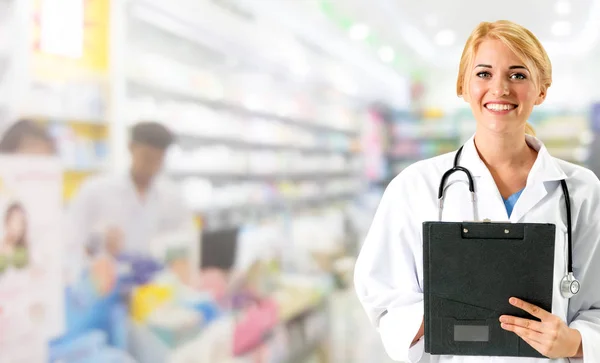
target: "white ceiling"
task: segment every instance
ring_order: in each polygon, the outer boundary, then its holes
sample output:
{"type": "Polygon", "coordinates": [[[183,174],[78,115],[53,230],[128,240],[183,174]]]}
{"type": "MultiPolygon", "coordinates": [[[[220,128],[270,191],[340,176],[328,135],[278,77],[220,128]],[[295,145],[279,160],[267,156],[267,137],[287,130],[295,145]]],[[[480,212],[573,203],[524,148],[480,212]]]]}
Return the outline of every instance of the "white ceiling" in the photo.
{"type": "MultiPolygon", "coordinates": [[[[553,58],[557,60],[585,55],[598,45],[600,34],[600,1],[590,0],[506,0],[501,2],[478,0],[455,0],[451,1],[439,0],[327,0],[337,11],[346,15],[358,23],[364,23],[381,39],[385,39],[394,47],[417,63],[423,61],[427,62],[427,67],[454,65],[470,32],[479,22],[503,19],[514,21],[527,27],[542,41],[553,58]],[[440,45],[436,43],[436,36],[443,31],[452,31],[454,42],[450,45],[440,45]],[[553,29],[565,33],[562,35],[554,35],[553,29]]],[[[319,2],[324,0],[313,0],[309,1],[296,1],[306,4],[312,1],[319,2]]]]}
{"type": "Polygon", "coordinates": [[[330,56],[352,66],[356,77],[368,77],[371,81],[369,85],[378,87],[385,93],[392,94],[407,84],[401,78],[416,73],[421,74],[429,89],[431,102],[455,108],[462,104],[455,99],[454,84],[458,62],[463,45],[471,31],[479,22],[503,19],[512,20],[529,28],[542,42],[548,51],[554,66],[555,81],[548,103],[556,105],[584,105],[588,102],[600,99],[600,87],[594,86],[600,78],[600,71],[596,65],[600,62],[600,0],[505,0],[501,2],[486,0],[262,0],[212,0],[216,2],[235,3],[253,14],[258,22],[276,23],[297,36],[319,47],[330,56]],[[325,14],[326,7],[345,20],[346,24],[365,25],[369,34],[377,42],[369,42],[370,39],[353,39],[350,31],[325,14]],[[387,63],[381,59],[381,49],[386,46],[393,50],[395,61],[387,63]],[[437,38],[442,31],[451,32],[451,44],[438,44],[437,38]]]}

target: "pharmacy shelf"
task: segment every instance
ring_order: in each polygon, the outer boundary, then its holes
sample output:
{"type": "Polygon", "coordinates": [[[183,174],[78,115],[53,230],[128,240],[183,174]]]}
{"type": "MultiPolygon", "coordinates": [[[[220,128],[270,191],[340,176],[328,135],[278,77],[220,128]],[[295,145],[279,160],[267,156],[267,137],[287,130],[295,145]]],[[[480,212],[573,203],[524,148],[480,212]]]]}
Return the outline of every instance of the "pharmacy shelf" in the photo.
{"type": "Polygon", "coordinates": [[[251,118],[258,118],[267,119],[299,127],[316,132],[327,132],[348,135],[356,138],[359,134],[358,130],[346,130],[328,126],[308,120],[280,115],[266,112],[256,111],[226,101],[214,100],[192,93],[187,90],[178,89],[163,85],[159,85],[155,82],[137,77],[129,76],[127,86],[129,92],[142,93],[164,100],[177,100],[198,103],[216,110],[223,111],[227,111],[241,116],[245,116],[251,118]]]}
{"type": "Polygon", "coordinates": [[[200,145],[204,146],[215,145],[225,145],[236,149],[247,150],[287,151],[296,151],[305,154],[341,154],[349,156],[356,156],[360,155],[358,152],[346,149],[338,149],[323,147],[295,146],[287,144],[269,144],[256,141],[247,141],[235,139],[230,139],[223,137],[216,137],[187,134],[177,134],[178,144],[185,149],[189,147],[191,148],[200,145]]]}
{"type": "Polygon", "coordinates": [[[340,203],[350,202],[356,197],[356,193],[342,193],[328,196],[318,196],[283,200],[266,204],[250,204],[234,206],[226,208],[216,208],[205,210],[196,210],[195,213],[201,217],[203,229],[208,231],[212,231],[236,227],[249,222],[264,219],[284,213],[295,212],[328,206],[334,206],[340,203]]]}
{"type": "Polygon", "coordinates": [[[181,179],[193,177],[210,179],[211,181],[218,182],[254,181],[294,181],[317,180],[323,180],[341,178],[361,178],[357,172],[348,171],[336,172],[316,171],[300,173],[268,173],[262,174],[254,173],[217,172],[195,171],[172,171],[167,173],[175,179],[181,179]]]}
{"type": "Polygon", "coordinates": [[[196,210],[197,213],[207,214],[219,214],[246,211],[260,212],[263,211],[270,211],[284,207],[291,208],[321,203],[333,202],[352,198],[356,196],[356,193],[347,192],[349,193],[340,193],[328,195],[310,196],[305,197],[289,198],[275,200],[269,203],[258,203],[244,204],[228,207],[215,208],[203,210],[196,210]]]}
{"type": "Polygon", "coordinates": [[[432,143],[439,142],[454,143],[459,141],[461,139],[457,136],[449,135],[425,135],[419,134],[417,135],[403,134],[400,136],[395,136],[393,141],[399,143],[405,142],[416,143],[432,143]]]}
{"type": "Polygon", "coordinates": [[[41,123],[53,123],[76,124],[85,125],[100,126],[109,127],[110,125],[108,121],[103,119],[92,119],[84,117],[75,117],[60,115],[26,115],[21,118],[32,120],[41,123]]]}

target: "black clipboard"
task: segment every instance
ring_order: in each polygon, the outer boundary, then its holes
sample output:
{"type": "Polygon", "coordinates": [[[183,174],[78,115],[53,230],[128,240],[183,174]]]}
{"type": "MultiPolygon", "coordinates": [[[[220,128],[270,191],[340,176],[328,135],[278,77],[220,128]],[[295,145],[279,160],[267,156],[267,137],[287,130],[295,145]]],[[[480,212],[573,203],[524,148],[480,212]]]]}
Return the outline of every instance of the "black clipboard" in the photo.
{"type": "Polygon", "coordinates": [[[435,355],[504,356],[544,358],[544,357],[514,333],[503,330],[500,325],[499,317],[506,314],[536,320],[540,320],[509,304],[508,299],[513,296],[536,305],[550,312],[552,304],[555,244],[555,224],[523,223],[519,224],[490,222],[423,222],[423,273],[425,345],[425,352],[435,355]]]}

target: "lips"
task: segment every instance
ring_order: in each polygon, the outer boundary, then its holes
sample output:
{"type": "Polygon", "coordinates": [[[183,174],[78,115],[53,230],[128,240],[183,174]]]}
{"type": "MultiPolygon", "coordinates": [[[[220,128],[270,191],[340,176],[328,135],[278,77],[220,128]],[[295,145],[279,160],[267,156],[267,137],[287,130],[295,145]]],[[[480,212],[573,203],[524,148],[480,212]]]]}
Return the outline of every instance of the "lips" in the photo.
{"type": "Polygon", "coordinates": [[[489,110],[499,112],[512,110],[518,107],[518,105],[509,103],[501,103],[491,102],[485,104],[484,107],[489,110]]]}

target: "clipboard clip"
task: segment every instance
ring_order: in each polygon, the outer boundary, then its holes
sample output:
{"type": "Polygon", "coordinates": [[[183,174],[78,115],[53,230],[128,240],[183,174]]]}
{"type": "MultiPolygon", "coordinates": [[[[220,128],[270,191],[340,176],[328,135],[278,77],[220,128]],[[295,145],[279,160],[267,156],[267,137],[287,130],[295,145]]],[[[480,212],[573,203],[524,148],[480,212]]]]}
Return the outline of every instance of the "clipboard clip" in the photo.
{"type": "MultiPolygon", "coordinates": [[[[483,220],[463,220],[463,223],[493,223],[493,221],[492,220],[488,218],[484,218],[483,220]]],[[[503,223],[510,223],[510,221],[506,221],[504,222],[500,222],[503,223]]]]}

